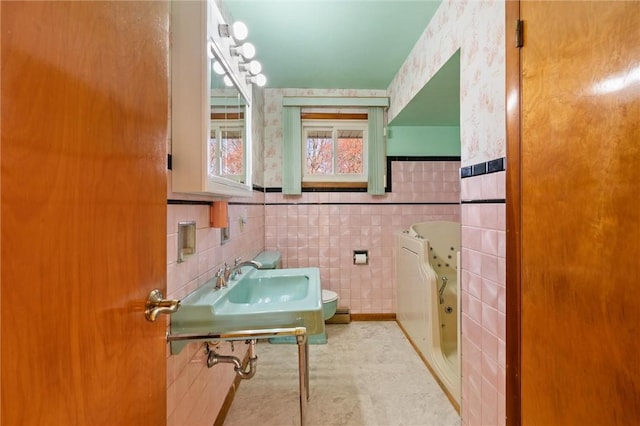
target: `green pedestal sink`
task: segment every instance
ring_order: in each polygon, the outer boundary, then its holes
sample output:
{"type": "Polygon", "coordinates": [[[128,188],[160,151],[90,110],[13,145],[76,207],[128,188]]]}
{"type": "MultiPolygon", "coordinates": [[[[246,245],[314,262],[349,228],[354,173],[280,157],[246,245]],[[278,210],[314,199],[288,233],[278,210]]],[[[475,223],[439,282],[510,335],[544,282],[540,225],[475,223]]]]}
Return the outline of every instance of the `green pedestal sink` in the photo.
{"type": "MultiPolygon", "coordinates": [[[[243,274],[229,282],[226,288],[215,290],[215,278],[209,281],[182,300],[180,309],[171,316],[171,334],[198,333],[226,333],[242,330],[257,330],[277,328],[306,327],[308,335],[322,333],[324,328],[319,268],[304,268],[257,270],[250,267],[244,267],[243,274]]],[[[186,343],[182,342],[171,342],[172,353],[178,353],[186,343]]]]}

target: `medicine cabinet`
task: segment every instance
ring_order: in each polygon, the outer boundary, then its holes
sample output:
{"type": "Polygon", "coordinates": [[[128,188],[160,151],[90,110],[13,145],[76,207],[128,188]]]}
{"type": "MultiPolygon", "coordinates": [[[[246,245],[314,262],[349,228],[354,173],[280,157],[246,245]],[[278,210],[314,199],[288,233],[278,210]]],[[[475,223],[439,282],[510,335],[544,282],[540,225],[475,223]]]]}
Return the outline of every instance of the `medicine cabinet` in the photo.
{"type": "Polygon", "coordinates": [[[214,1],[172,1],[171,20],[171,112],[172,192],[226,196],[251,196],[251,87],[241,76],[238,57],[230,54],[231,40],[218,34],[218,26],[228,21],[214,1]]]}

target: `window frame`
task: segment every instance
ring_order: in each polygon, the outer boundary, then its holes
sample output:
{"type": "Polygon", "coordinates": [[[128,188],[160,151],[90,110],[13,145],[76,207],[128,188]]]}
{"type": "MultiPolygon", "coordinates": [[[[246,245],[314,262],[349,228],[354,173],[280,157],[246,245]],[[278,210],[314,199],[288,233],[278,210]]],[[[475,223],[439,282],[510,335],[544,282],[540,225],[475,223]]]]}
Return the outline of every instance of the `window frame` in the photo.
{"type": "MultiPolygon", "coordinates": [[[[215,169],[217,172],[217,176],[221,176],[235,181],[241,183],[245,183],[247,147],[245,131],[242,119],[231,119],[222,121],[212,120],[210,127],[210,140],[215,139],[215,169]],[[242,150],[242,157],[241,170],[239,174],[223,174],[223,159],[224,155],[222,147],[223,141],[222,135],[224,131],[238,131],[240,134],[242,150]],[[213,136],[215,133],[215,138],[213,136]]],[[[210,144],[209,146],[207,156],[209,162],[212,162],[210,144]]],[[[211,167],[209,163],[208,168],[208,174],[211,175],[211,167]]]]}
{"type": "Polygon", "coordinates": [[[301,149],[302,186],[307,188],[312,187],[324,187],[331,186],[353,188],[366,188],[368,180],[368,119],[334,119],[301,118],[301,149]],[[307,136],[309,131],[316,131],[321,130],[331,131],[333,144],[332,148],[333,174],[312,175],[307,173],[307,136]],[[363,144],[362,151],[362,165],[363,171],[359,174],[340,174],[336,173],[337,165],[337,153],[338,133],[341,130],[348,130],[361,131],[363,144]]]}

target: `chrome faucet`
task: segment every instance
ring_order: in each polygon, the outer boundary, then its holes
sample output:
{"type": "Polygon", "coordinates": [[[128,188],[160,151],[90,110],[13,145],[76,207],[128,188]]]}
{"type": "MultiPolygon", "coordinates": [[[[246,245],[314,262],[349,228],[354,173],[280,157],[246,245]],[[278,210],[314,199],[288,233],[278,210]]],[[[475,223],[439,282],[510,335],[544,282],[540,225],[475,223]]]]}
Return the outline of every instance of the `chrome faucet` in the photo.
{"type": "Polygon", "coordinates": [[[251,266],[259,270],[262,266],[258,261],[252,260],[242,262],[240,258],[236,258],[233,267],[231,267],[225,262],[224,267],[220,268],[215,275],[216,283],[214,289],[217,290],[227,287],[228,281],[235,279],[237,275],[243,274],[241,268],[245,266],[251,266]]]}
{"type": "Polygon", "coordinates": [[[225,284],[230,280],[232,268],[225,262],[224,265],[224,269],[223,267],[224,274],[225,284]]]}
{"type": "Polygon", "coordinates": [[[231,279],[233,279],[238,275],[242,275],[242,271],[241,268],[245,266],[251,266],[255,268],[255,269],[259,269],[263,266],[262,265],[261,263],[254,260],[243,261],[242,262],[240,258],[236,258],[234,267],[232,268],[230,273],[231,279]]]}

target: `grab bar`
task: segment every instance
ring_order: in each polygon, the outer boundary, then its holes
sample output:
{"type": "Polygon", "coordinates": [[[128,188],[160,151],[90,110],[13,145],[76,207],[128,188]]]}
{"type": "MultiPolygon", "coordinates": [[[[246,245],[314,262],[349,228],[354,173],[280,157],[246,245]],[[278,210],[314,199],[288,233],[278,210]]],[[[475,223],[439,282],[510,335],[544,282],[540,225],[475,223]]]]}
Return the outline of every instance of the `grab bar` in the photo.
{"type": "Polygon", "coordinates": [[[442,304],[444,303],[444,298],[443,294],[446,287],[447,283],[448,280],[446,276],[442,276],[441,279],[443,283],[442,284],[439,289],[439,303],[442,304]]]}

